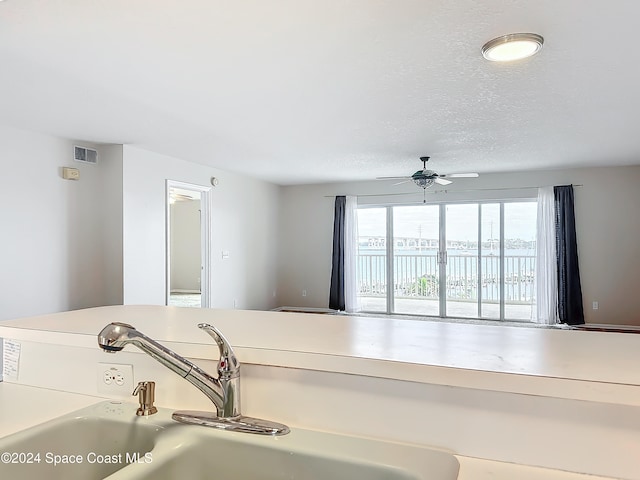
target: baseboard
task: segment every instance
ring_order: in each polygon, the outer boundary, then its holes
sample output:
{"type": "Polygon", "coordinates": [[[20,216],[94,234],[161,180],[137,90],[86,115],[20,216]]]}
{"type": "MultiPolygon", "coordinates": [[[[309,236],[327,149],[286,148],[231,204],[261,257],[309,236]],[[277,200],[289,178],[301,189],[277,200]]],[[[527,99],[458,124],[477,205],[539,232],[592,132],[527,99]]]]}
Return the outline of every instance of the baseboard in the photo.
{"type": "Polygon", "coordinates": [[[280,306],[271,310],[273,311],[290,312],[301,313],[309,313],[330,314],[336,314],[340,312],[328,308],[308,307],[280,306]]]}

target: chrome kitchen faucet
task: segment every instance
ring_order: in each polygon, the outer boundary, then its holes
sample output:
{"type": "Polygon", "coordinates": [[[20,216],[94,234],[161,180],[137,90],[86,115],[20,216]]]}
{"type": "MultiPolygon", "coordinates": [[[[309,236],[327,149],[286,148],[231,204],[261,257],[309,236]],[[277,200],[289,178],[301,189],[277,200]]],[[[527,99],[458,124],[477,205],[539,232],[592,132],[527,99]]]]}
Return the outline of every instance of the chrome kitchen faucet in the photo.
{"type": "Polygon", "coordinates": [[[192,411],[175,411],[171,417],[178,422],[214,427],[221,429],[268,435],[283,435],[289,433],[289,428],[285,425],[270,421],[243,416],[240,412],[240,364],[236,357],[230,344],[214,326],[204,323],[198,324],[199,328],[205,331],[215,340],[220,352],[218,364],[218,378],[213,377],[193,363],[155,341],[128,324],[117,322],[113,322],[104,327],[98,335],[98,345],[105,351],[114,353],[120,351],[128,344],[132,344],[191,383],[212,401],[216,407],[216,413],[192,411]]]}

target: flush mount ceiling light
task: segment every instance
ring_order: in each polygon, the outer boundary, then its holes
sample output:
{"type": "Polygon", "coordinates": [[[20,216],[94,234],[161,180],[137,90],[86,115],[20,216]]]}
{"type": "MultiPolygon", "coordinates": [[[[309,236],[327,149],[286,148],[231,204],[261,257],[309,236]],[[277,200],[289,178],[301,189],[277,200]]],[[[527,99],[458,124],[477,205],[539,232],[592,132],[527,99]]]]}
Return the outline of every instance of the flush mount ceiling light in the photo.
{"type": "Polygon", "coordinates": [[[482,54],[488,61],[505,62],[518,60],[532,56],[539,52],[543,45],[544,41],[543,37],[537,34],[531,33],[514,33],[495,38],[486,43],[482,48],[482,54]]]}

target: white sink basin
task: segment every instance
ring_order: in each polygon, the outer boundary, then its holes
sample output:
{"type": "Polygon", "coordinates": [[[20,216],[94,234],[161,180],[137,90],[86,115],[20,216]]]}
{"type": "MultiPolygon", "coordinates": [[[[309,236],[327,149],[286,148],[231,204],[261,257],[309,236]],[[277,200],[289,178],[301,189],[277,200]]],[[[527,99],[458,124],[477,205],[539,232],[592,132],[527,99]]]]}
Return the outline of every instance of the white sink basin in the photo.
{"type": "Polygon", "coordinates": [[[203,427],[195,427],[190,440],[174,451],[173,455],[159,458],[145,468],[137,478],[147,480],[172,480],[178,478],[200,479],[217,478],[228,480],[320,480],[456,480],[460,463],[449,453],[418,447],[297,429],[285,436],[274,438],[253,436],[239,433],[211,431],[202,432],[203,427]]]}
{"type": "Polygon", "coordinates": [[[60,479],[161,480],[218,478],[228,480],[320,480],[456,480],[459,466],[457,459],[450,453],[417,446],[297,429],[285,436],[273,437],[217,430],[212,428],[179,424],[171,420],[171,410],[158,409],[158,413],[148,418],[135,416],[136,405],[105,402],[1,439],[0,452],[7,452],[39,454],[40,463],[18,464],[0,463],[0,479],[60,479]],[[80,459],[79,463],[68,463],[72,457],[80,459]]]}
{"type": "Polygon", "coordinates": [[[163,427],[145,418],[132,418],[128,413],[132,407],[107,402],[51,421],[0,439],[0,450],[5,456],[0,464],[0,479],[29,480],[42,478],[47,480],[68,479],[101,479],[128,465],[130,461],[144,455],[153,449],[156,437],[163,427]],[[6,463],[6,453],[12,454],[14,463],[6,463]]]}

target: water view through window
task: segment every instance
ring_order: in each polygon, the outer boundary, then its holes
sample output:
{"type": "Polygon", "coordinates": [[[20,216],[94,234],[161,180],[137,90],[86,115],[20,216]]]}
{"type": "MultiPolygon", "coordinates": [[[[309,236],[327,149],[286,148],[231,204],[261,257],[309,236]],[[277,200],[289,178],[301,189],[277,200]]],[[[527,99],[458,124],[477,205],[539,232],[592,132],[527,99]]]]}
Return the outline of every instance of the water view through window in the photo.
{"type": "Polygon", "coordinates": [[[358,291],[363,311],[430,316],[530,321],[534,297],[536,216],[537,204],[533,201],[505,202],[496,202],[362,208],[358,209],[358,291]]]}

